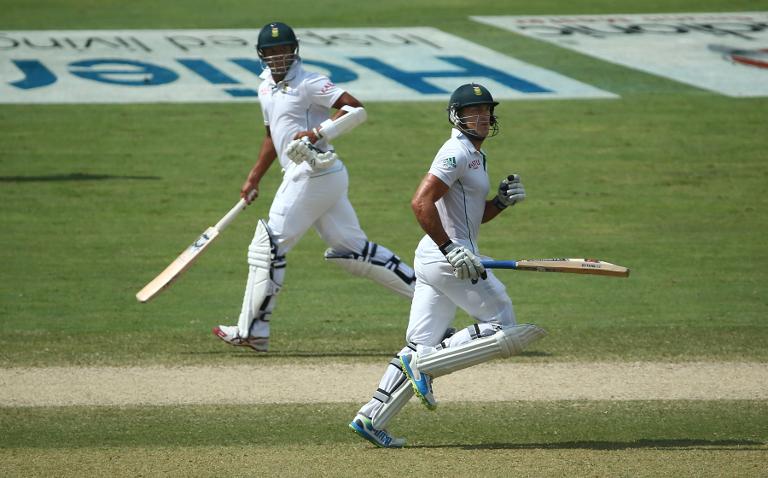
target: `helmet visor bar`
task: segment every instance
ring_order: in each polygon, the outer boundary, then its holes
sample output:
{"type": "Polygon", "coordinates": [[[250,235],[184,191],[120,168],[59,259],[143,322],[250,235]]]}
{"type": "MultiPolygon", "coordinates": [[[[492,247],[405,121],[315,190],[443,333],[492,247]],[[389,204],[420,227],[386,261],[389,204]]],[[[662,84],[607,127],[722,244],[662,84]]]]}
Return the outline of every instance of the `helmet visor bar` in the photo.
{"type": "Polygon", "coordinates": [[[499,132],[497,117],[493,113],[493,107],[491,107],[489,114],[480,113],[464,115],[460,116],[461,111],[454,108],[449,109],[449,120],[457,129],[470,136],[481,139],[494,136],[499,132]]]}
{"type": "Polygon", "coordinates": [[[296,52],[291,52],[293,53],[270,55],[272,56],[264,56],[260,59],[269,67],[272,74],[281,75],[287,73],[287,72],[298,56],[296,52]]]}

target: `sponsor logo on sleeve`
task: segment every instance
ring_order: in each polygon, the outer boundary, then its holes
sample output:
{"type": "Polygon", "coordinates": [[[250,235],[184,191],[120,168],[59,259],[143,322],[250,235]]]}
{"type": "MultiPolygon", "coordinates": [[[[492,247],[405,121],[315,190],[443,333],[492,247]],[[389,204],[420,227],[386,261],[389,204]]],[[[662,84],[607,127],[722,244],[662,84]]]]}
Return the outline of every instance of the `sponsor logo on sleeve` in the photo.
{"type": "Polygon", "coordinates": [[[443,158],[441,161],[442,166],[448,169],[455,169],[457,166],[457,162],[455,157],[450,157],[448,158],[443,158]]]}
{"type": "Polygon", "coordinates": [[[328,81],[321,89],[321,94],[324,94],[331,90],[335,88],[336,86],[332,81],[328,81]]]}

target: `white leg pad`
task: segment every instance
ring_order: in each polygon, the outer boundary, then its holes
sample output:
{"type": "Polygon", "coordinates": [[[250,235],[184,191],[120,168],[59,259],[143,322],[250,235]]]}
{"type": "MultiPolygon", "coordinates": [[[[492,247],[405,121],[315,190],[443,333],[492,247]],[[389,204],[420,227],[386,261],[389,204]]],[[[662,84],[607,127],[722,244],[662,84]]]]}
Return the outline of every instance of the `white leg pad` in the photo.
{"type": "MultiPolygon", "coordinates": [[[[274,256],[276,248],[271,240],[266,223],[262,220],[259,220],[253,239],[248,249],[248,256],[249,272],[241,311],[238,322],[238,332],[240,337],[248,338],[253,320],[260,314],[264,300],[278,293],[283,280],[279,283],[274,280],[274,271],[276,263],[274,256]]],[[[281,268],[285,267],[285,261],[281,261],[281,268]]]]}
{"type": "Polygon", "coordinates": [[[526,346],[546,335],[546,331],[532,324],[523,324],[503,328],[492,335],[470,341],[460,346],[445,348],[424,356],[418,354],[416,363],[420,371],[429,375],[434,378],[498,358],[506,358],[521,353],[526,346]]]}
{"type": "MultiPolygon", "coordinates": [[[[506,328],[502,328],[491,335],[472,339],[465,343],[454,347],[441,348],[429,355],[418,357],[417,365],[422,372],[430,374],[434,378],[497,358],[505,358],[518,354],[528,345],[547,334],[544,330],[531,324],[525,324],[506,328]]],[[[388,394],[381,394],[382,388],[378,389],[379,394],[374,396],[379,403],[372,402],[371,418],[375,429],[385,429],[391,419],[395,417],[415,394],[409,380],[397,380],[394,390],[388,394]]],[[[391,383],[400,378],[399,374],[406,378],[402,372],[389,369],[383,378],[381,388],[385,382],[391,383]]],[[[400,354],[413,352],[413,346],[402,350],[400,354]]],[[[449,340],[447,338],[439,346],[444,347],[449,340]]]]}
{"type": "MultiPolygon", "coordinates": [[[[413,387],[401,368],[400,355],[412,353],[418,349],[418,345],[410,343],[400,351],[391,362],[380,382],[379,388],[375,394],[373,400],[363,407],[360,412],[370,417],[375,428],[385,430],[392,417],[393,419],[414,395],[413,387]]],[[[455,329],[448,329],[440,347],[445,347],[450,337],[454,336],[455,329]]]]}
{"type": "Polygon", "coordinates": [[[387,424],[405,405],[413,395],[413,390],[407,377],[403,372],[401,368],[400,355],[413,353],[416,349],[415,345],[410,344],[405,347],[390,361],[385,372],[380,380],[379,385],[371,400],[360,409],[359,413],[371,418],[375,428],[385,429],[387,424]]]}
{"type": "Polygon", "coordinates": [[[392,393],[387,401],[377,414],[372,417],[372,421],[374,428],[381,429],[386,429],[389,421],[397,415],[403,407],[407,404],[414,394],[413,388],[407,378],[403,383],[398,386],[392,393]]]}
{"type": "Polygon", "coordinates": [[[411,267],[404,263],[389,249],[374,242],[367,242],[361,253],[340,253],[329,248],[325,253],[325,259],[335,263],[354,275],[371,279],[393,291],[407,298],[413,298],[415,282],[415,273],[411,267]]]}

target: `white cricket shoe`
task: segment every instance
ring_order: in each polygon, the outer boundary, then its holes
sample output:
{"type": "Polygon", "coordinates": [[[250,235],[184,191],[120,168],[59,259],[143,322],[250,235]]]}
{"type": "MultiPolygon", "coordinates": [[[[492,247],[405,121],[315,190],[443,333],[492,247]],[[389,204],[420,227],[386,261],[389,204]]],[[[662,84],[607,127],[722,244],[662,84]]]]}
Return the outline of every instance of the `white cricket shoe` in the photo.
{"type": "Polygon", "coordinates": [[[408,354],[400,356],[401,367],[411,383],[415,393],[421,400],[424,405],[430,410],[435,410],[437,407],[437,403],[433,395],[432,388],[432,377],[419,371],[417,364],[417,354],[413,354],[408,354]]]}
{"type": "Polygon", "coordinates": [[[217,337],[231,345],[236,346],[244,346],[249,347],[258,352],[267,352],[269,347],[269,337],[254,337],[240,338],[237,326],[233,326],[219,325],[221,326],[214,327],[212,331],[217,337]]]}
{"type": "Polygon", "coordinates": [[[363,438],[369,441],[378,447],[391,448],[402,448],[406,442],[405,438],[393,437],[387,430],[374,428],[371,420],[363,415],[358,414],[348,426],[363,438]]]}

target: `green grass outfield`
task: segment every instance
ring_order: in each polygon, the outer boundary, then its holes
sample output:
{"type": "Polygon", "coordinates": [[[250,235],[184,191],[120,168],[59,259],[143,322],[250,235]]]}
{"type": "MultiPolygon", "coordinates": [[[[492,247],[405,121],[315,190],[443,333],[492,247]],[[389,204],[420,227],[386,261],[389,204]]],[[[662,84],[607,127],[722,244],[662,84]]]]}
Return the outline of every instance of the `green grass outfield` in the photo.
{"type": "MultiPolygon", "coordinates": [[[[768,11],[768,1],[683,0],[635,2],[558,0],[472,4],[453,0],[367,3],[305,1],[245,6],[242,2],[51,1],[31,2],[0,0],[0,29],[173,28],[256,28],[276,18],[298,27],[433,26],[622,96],[619,100],[507,101],[498,108],[502,134],[486,142],[491,179],[519,171],[529,198],[482,229],[483,252],[497,258],[591,256],[630,266],[630,279],[500,271],[521,321],[543,325],[551,334],[520,359],[527,362],[610,361],[768,361],[768,248],[768,135],[768,99],[726,97],[614,65],[469,21],[468,15],[768,11]]],[[[256,156],[263,133],[256,104],[0,106],[0,366],[145,365],[283,363],[315,357],[320,361],[384,361],[402,345],[409,304],[322,261],[323,244],[312,232],[290,253],[286,282],[273,322],[273,354],[256,358],[224,346],[210,335],[211,326],[235,321],[246,276],[245,252],[257,218],[265,216],[280,174],[276,167],[262,183],[262,198],[238,218],[185,277],[147,306],[136,302],[133,295],[237,200],[238,190],[256,156]]],[[[251,407],[21,408],[0,407],[0,475],[258,475],[390,475],[396,474],[587,476],[765,476],[768,461],[766,401],[700,402],[643,402],[451,404],[434,416],[410,406],[395,424],[417,447],[393,453],[372,449],[344,428],[359,404],[251,407]]],[[[351,176],[350,197],[369,236],[410,260],[421,233],[409,209],[409,199],[449,130],[442,103],[368,103],[369,122],[337,143],[351,176]]]]}
{"type": "Polygon", "coordinates": [[[0,409],[0,423],[3,427],[0,454],[5,472],[56,472],[57,476],[97,475],[172,476],[358,476],[365,473],[374,476],[464,476],[468,471],[483,476],[552,476],[558,474],[596,476],[759,476],[764,473],[767,406],[765,402],[627,402],[480,403],[473,406],[449,405],[432,414],[410,406],[392,423],[413,439],[408,450],[377,450],[338,425],[348,420],[348,413],[337,406],[323,405],[308,406],[154,407],[108,409],[44,408],[23,412],[0,409]]]}

